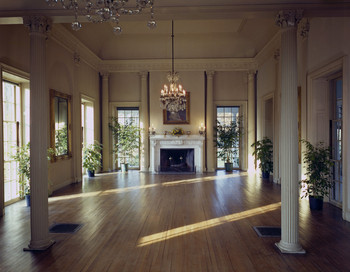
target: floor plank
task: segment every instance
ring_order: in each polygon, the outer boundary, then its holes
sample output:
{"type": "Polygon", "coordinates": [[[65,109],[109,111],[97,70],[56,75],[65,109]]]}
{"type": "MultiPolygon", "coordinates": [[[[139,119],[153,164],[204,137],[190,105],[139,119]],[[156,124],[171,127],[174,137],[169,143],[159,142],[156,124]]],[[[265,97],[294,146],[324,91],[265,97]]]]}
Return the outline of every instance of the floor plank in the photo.
{"type": "Polygon", "coordinates": [[[49,200],[49,224],[58,223],[80,223],[84,226],[75,234],[49,234],[57,242],[52,248],[44,252],[23,252],[30,239],[30,212],[23,201],[8,206],[5,210],[5,216],[0,219],[0,271],[162,271],[288,271],[346,271],[350,266],[350,223],[343,221],[341,217],[341,210],[327,203],[322,212],[310,212],[307,201],[300,199],[300,241],[307,253],[303,255],[285,255],[280,253],[273,244],[281,238],[260,238],[255,232],[252,226],[280,226],[280,186],[259,178],[238,172],[227,173],[219,171],[214,174],[193,175],[154,175],[131,170],[128,174],[120,173],[101,174],[89,179],[85,177],[82,183],[71,185],[55,193],[49,200]]]}

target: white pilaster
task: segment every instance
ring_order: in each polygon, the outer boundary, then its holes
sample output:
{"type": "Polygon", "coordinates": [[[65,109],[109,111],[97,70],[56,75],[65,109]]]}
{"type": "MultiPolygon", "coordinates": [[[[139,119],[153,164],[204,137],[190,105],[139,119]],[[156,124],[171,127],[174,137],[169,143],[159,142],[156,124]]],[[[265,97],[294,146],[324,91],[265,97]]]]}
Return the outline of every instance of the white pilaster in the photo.
{"type": "Polygon", "coordinates": [[[76,51],[73,55],[73,59],[75,64],[74,73],[74,85],[72,102],[73,106],[72,110],[73,114],[72,117],[73,137],[72,142],[73,140],[73,147],[72,145],[73,153],[74,179],[75,182],[82,182],[82,150],[81,119],[81,102],[79,88],[79,78],[80,56],[76,51]]]}
{"type": "Polygon", "coordinates": [[[281,179],[280,176],[280,128],[281,124],[280,119],[281,115],[280,110],[281,102],[280,97],[281,97],[280,74],[280,51],[281,50],[277,49],[274,54],[275,63],[276,79],[274,95],[274,126],[273,149],[273,178],[274,182],[279,184],[281,179]]]}
{"type": "Polygon", "coordinates": [[[102,116],[101,120],[102,124],[102,142],[103,146],[102,153],[102,163],[103,171],[106,171],[105,172],[110,170],[110,156],[109,125],[109,115],[108,117],[109,111],[109,74],[107,73],[101,73],[102,77],[102,116]]]}
{"type": "Polygon", "coordinates": [[[141,161],[140,170],[143,171],[148,171],[149,169],[149,147],[148,132],[149,124],[148,101],[148,93],[147,82],[148,72],[144,71],[139,73],[141,82],[141,102],[140,117],[141,139],[141,161]]]}
{"type": "Polygon", "coordinates": [[[298,111],[297,90],[297,24],[301,18],[301,12],[293,10],[287,11],[282,11],[278,14],[276,22],[282,29],[281,40],[281,140],[281,155],[280,159],[281,163],[281,200],[282,204],[281,209],[281,241],[275,244],[282,253],[306,253],[299,243],[299,200],[298,177],[298,122],[297,115],[298,111]]]}
{"type": "Polygon", "coordinates": [[[250,71],[248,74],[248,172],[250,173],[254,173],[255,171],[255,158],[253,154],[254,150],[255,149],[251,146],[255,141],[255,110],[256,112],[255,105],[255,70],[254,72],[250,71]]]}
{"type": "Polygon", "coordinates": [[[216,158],[213,139],[214,133],[214,103],[213,98],[214,80],[215,71],[208,71],[206,72],[207,78],[207,92],[206,115],[206,137],[207,165],[207,172],[214,172],[215,170],[215,158],[216,158]]]}
{"type": "Polygon", "coordinates": [[[41,16],[24,17],[24,24],[30,29],[30,126],[30,148],[31,152],[30,159],[31,171],[30,175],[31,197],[31,239],[27,250],[44,250],[50,247],[55,242],[49,238],[48,211],[48,162],[47,158],[48,138],[49,93],[46,80],[46,34],[50,27],[51,23],[48,18],[41,16]]]}
{"type": "MultiPolygon", "coordinates": [[[[1,124],[0,129],[0,164],[1,168],[0,175],[0,217],[2,217],[5,213],[5,208],[4,210],[5,205],[4,203],[5,199],[4,194],[5,196],[4,183],[4,153],[3,146],[4,148],[3,141],[3,127],[1,124]]],[[[2,84],[0,84],[0,111],[0,121],[2,124],[3,116],[3,102],[2,104],[3,99],[2,95],[3,93],[2,84]]],[[[2,82],[2,68],[0,65],[0,82],[2,82]]]]}

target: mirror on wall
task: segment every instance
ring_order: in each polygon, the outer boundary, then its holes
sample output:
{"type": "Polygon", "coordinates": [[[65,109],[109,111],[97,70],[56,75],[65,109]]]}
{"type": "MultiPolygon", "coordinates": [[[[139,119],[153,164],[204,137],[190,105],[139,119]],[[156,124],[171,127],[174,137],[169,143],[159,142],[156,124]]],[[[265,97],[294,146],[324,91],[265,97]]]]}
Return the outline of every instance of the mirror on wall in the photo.
{"type": "Polygon", "coordinates": [[[54,90],[50,90],[50,146],[54,151],[53,159],[63,159],[71,157],[71,96],[54,90]]]}

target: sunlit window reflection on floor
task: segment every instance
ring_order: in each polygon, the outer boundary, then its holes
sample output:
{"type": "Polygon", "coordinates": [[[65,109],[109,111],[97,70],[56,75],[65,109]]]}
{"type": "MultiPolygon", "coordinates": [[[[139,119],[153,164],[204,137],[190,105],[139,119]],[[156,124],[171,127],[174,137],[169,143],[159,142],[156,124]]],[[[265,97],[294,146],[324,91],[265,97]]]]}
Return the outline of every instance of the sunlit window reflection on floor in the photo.
{"type": "Polygon", "coordinates": [[[181,179],[172,181],[143,185],[126,187],[122,188],[118,188],[100,191],[88,192],[79,193],[70,195],[58,196],[54,196],[49,198],[50,202],[62,200],[65,200],[79,198],[85,198],[89,197],[102,196],[110,194],[116,194],[125,193],[137,190],[148,189],[158,187],[166,187],[182,185],[186,185],[204,182],[221,180],[235,177],[239,177],[245,174],[240,173],[231,173],[233,174],[228,174],[220,176],[207,176],[195,178],[185,179],[181,179]]]}
{"type": "Polygon", "coordinates": [[[275,210],[280,208],[281,202],[276,203],[264,206],[241,212],[229,215],[200,222],[172,229],[143,237],[139,240],[138,247],[141,247],[156,243],[174,238],[179,236],[214,227],[227,223],[243,219],[275,210]]]}

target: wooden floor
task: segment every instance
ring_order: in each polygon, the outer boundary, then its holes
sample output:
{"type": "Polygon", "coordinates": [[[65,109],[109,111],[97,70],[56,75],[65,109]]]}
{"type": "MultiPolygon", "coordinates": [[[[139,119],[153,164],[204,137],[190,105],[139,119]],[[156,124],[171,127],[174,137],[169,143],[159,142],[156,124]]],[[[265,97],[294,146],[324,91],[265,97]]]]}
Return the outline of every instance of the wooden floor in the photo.
{"type": "Polygon", "coordinates": [[[44,252],[25,252],[21,249],[27,246],[30,239],[29,209],[25,205],[24,201],[6,207],[5,216],[0,219],[0,271],[132,271],[188,271],[192,272],[213,271],[350,271],[350,224],[341,219],[341,210],[326,203],[323,212],[310,212],[306,200],[300,200],[300,242],[307,253],[303,255],[282,255],[274,245],[280,238],[259,238],[252,226],[280,226],[280,186],[260,179],[235,172],[231,174],[220,172],[210,175],[155,175],[130,171],[128,174],[116,173],[101,175],[94,178],[84,178],[84,182],[70,186],[54,194],[49,200],[49,223],[83,223],[82,229],[73,234],[49,234],[57,242],[52,248],[44,252]]]}

